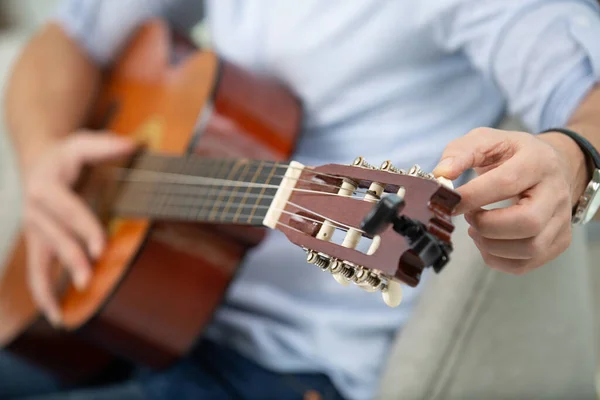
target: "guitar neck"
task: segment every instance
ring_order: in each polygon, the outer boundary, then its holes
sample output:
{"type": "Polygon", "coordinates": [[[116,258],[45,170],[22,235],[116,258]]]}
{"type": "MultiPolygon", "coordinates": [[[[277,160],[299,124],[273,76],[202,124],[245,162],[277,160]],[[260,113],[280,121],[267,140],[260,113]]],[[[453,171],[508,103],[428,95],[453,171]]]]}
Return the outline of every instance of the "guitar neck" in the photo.
{"type": "Polygon", "coordinates": [[[119,171],[121,187],[114,203],[113,212],[119,216],[212,223],[252,225],[253,226],[273,225],[265,220],[274,220],[271,214],[279,212],[273,207],[279,187],[286,182],[284,178],[291,165],[270,161],[262,161],[242,159],[218,159],[201,157],[196,155],[178,156],[146,153],[139,156],[130,167],[119,171]]]}

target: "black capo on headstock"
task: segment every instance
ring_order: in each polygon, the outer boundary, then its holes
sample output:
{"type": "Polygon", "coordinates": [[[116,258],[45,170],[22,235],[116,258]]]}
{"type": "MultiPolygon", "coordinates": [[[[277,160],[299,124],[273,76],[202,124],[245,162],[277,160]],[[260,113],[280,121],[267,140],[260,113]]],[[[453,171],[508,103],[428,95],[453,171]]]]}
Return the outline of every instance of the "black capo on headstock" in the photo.
{"type": "Polygon", "coordinates": [[[395,194],[391,194],[382,198],[363,221],[361,225],[361,229],[370,235],[375,235],[381,232],[390,224],[392,223],[394,231],[405,237],[410,247],[422,261],[425,267],[432,267],[436,273],[440,272],[449,260],[449,254],[452,250],[450,246],[429,232],[424,224],[417,220],[412,219],[404,215],[399,215],[405,207],[405,202],[403,197],[395,194]]]}

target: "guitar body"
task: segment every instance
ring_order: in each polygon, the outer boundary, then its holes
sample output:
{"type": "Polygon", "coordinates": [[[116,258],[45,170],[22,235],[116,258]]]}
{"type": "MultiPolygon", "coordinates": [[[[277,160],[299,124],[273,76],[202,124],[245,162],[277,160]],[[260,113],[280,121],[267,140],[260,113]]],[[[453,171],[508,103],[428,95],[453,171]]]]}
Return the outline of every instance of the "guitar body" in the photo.
{"type": "MultiPolygon", "coordinates": [[[[0,345],[53,371],[68,381],[80,381],[100,372],[115,358],[160,368],[167,366],[190,350],[212,318],[248,249],[260,242],[264,234],[263,229],[183,223],[160,223],[142,219],[114,219],[107,222],[108,242],[106,250],[94,267],[94,275],[89,288],[80,292],[69,286],[61,297],[65,329],[57,330],[50,327],[33,304],[27,287],[25,241],[19,238],[0,284],[0,345]]],[[[134,37],[108,75],[92,119],[91,127],[102,128],[142,141],[151,151],[174,154],[193,152],[203,155],[278,160],[287,160],[291,156],[299,131],[301,116],[300,104],[294,96],[277,83],[251,74],[238,68],[211,52],[197,51],[182,41],[175,41],[164,22],[155,20],[144,25],[134,37]]],[[[96,193],[84,193],[92,198],[96,193]]],[[[102,191],[102,186],[91,190],[102,191]]]]}

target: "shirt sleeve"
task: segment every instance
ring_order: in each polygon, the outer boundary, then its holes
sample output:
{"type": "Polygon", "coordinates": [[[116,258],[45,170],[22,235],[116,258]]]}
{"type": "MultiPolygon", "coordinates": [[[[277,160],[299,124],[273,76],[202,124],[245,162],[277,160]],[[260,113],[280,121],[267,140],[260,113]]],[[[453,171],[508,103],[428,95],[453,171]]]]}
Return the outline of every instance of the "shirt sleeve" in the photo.
{"type": "Polygon", "coordinates": [[[600,79],[600,8],[596,0],[454,0],[453,5],[446,8],[437,29],[436,38],[448,52],[463,52],[479,72],[491,80],[506,99],[508,112],[518,117],[534,132],[565,125],[583,98],[600,79]]]}
{"type": "Polygon", "coordinates": [[[51,20],[58,23],[63,29],[87,51],[94,60],[103,67],[113,61],[122,47],[134,31],[149,18],[156,17],[162,17],[177,30],[188,31],[202,18],[204,9],[202,0],[63,0],[51,20]]]}

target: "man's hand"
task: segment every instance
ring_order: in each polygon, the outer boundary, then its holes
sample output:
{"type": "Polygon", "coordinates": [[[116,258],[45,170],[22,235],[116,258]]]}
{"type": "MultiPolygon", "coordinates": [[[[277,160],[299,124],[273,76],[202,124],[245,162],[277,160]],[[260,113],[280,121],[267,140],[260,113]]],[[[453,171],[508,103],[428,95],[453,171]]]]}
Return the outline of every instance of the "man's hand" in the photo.
{"type": "Polygon", "coordinates": [[[61,141],[44,153],[34,165],[24,171],[25,233],[27,243],[28,275],[30,288],[34,301],[53,324],[58,325],[61,319],[60,311],[53,289],[52,268],[55,258],[67,268],[77,288],[82,289],[86,287],[91,276],[91,261],[101,254],[105,245],[103,229],[91,211],[71,189],[84,165],[109,160],[129,154],[135,149],[135,145],[128,140],[114,135],[88,132],[80,132],[61,141]]]}
{"type": "Polygon", "coordinates": [[[449,144],[445,150],[440,162],[434,171],[434,175],[454,179],[472,167],[479,175],[458,189],[463,198],[455,214],[465,214],[466,221],[470,224],[469,232],[488,266],[510,273],[522,274],[540,266],[555,258],[568,248],[571,242],[571,222],[572,208],[585,187],[587,175],[584,156],[575,142],[566,136],[556,133],[537,136],[522,132],[513,132],[482,128],[473,131],[449,144]],[[486,210],[481,207],[505,200],[514,200],[510,207],[486,210]]]}

